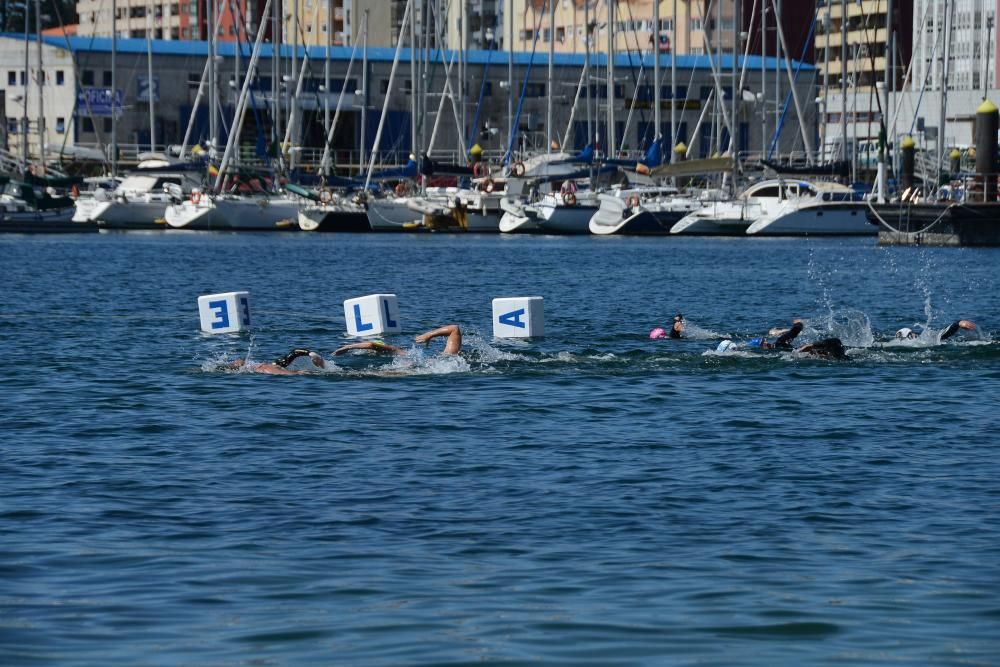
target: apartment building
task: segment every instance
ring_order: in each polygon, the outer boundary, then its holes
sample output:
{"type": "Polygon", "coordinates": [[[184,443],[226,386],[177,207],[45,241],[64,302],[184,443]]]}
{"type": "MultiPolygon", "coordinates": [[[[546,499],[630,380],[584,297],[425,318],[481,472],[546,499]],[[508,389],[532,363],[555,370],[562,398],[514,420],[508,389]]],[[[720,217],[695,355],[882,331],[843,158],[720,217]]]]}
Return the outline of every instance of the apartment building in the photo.
{"type": "Polygon", "coordinates": [[[950,23],[948,90],[980,90],[996,82],[996,32],[997,0],[950,0],[946,3],[942,0],[914,0],[913,17],[913,87],[924,85],[926,90],[937,91],[942,89],[942,65],[945,49],[946,23],[950,23]]]}

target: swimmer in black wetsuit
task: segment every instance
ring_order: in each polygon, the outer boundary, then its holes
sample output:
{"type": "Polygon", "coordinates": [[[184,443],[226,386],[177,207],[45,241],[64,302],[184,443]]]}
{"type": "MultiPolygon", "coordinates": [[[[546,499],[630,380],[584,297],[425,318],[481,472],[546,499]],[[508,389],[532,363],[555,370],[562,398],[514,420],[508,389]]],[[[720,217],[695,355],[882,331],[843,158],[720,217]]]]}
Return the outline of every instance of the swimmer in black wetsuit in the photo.
{"type": "Polygon", "coordinates": [[[838,338],[828,338],[819,341],[801,346],[795,351],[802,353],[841,360],[847,359],[846,351],[842,341],[838,338]]]}
{"type": "Polygon", "coordinates": [[[247,364],[245,359],[238,359],[226,365],[225,368],[235,370],[245,368],[250,372],[277,375],[288,375],[301,374],[308,371],[289,370],[288,366],[299,357],[308,356],[314,365],[319,368],[326,368],[325,360],[318,354],[307,349],[301,348],[295,348],[284,356],[270,363],[265,362],[247,364]]]}
{"type": "Polygon", "coordinates": [[[939,342],[942,342],[963,330],[969,331],[974,330],[977,328],[975,323],[970,320],[963,319],[954,322],[945,329],[939,336],[939,342]]]}
{"type": "Polygon", "coordinates": [[[793,320],[793,326],[789,329],[785,331],[775,340],[774,347],[779,348],[790,348],[793,340],[803,331],[803,322],[799,319],[793,320]]]}
{"type": "Polygon", "coordinates": [[[684,319],[682,314],[679,313],[674,317],[672,326],[669,335],[670,338],[675,339],[680,339],[684,330],[684,319]]]}

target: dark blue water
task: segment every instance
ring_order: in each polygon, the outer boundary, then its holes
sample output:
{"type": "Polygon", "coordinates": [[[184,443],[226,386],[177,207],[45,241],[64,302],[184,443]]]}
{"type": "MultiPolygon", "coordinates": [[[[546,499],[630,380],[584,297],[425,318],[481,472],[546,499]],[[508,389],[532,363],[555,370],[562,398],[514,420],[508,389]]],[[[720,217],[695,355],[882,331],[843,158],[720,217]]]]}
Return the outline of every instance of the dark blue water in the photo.
{"type": "Polygon", "coordinates": [[[820,240],[552,238],[448,236],[162,234],[0,238],[0,401],[0,664],[147,665],[328,664],[797,665],[1000,664],[1000,371],[997,250],[877,248],[872,240],[820,240]],[[414,333],[457,321],[467,334],[461,358],[438,359],[439,343],[394,360],[330,355],[344,340],[343,299],[381,291],[398,294],[406,335],[388,340],[409,347],[414,333]],[[833,363],[790,353],[708,355],[722,336],[745,339],[795,318],[807,319],[801,343],[836,334],[850,347],[850,361],[833,363]],[[493,296],[544,295],[547,338],[530,343],[492,340],[489,321],[493,296]],[[256,327],[253,335],[207,337],[198,332],[198,295],[249,289],[256,327]],[[268,361],[296,346],[312,347],[331,360],[328,372],[282,377],[224,371],[221,364],[239,357],[268,361]],[[882,347],[898,327],[922,322],[938,330],[961,316],[979,323],[975,337],[882,347]],[[687,341],[650,341],[646,332],[681,310],[689,321],[687,341]]]}

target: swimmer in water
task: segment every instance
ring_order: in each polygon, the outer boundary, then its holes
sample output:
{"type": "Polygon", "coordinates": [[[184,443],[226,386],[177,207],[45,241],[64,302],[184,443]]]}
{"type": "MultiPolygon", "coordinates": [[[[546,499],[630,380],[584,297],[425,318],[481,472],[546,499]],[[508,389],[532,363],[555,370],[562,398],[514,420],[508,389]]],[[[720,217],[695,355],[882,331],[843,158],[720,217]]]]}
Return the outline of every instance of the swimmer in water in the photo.
{"type": "Polygon", "coordinates": [[[804,326],[801,319],[794,320],[791,328],[782,332],[775,341],[773,346],[779,348],[791,348],[792,342],[802,331],[804,326]]]}
{"type": "Polygon", "coordinates": [[[841,360],[847,359],[846,351],[842,341],[838,338],[828,338],[816,342],[804,345],[798,348],[796,352],[800,353],[841,360]]]}
{"type": "MultiPolygon", "coordinates": [[[[941,332],[938,338],[939,343],[944,341],[963,331],[972,331],[977,329],[976,324],[970,320],[962,319],[954,322],[941,332]]],[[[921,334],[909,327],[904,327],[896,331],[895,338],[901,340],[911,340],[919,338],[921,334]]]]}
{"type": "Polygon", "coordinates": [[[726,339],[720,342],[716,348],[716,352],[721,353],[742,350],[769,350],[774,348],[773,344],[769,342],[767,338],[761,337],[756,337],[748,341],[744,344],[735,342],[730,339],[726,339]]]}
{"type": "Polygon", "coordinates": [[[297,358],[307,356],[317,368],[322,369],[326,367],[325,361],[319,354],[303,348],[295,348],[284,356],[270,363],[266,362],[258,363],[247,363],[245,359],[238,359],[223,367],[232,370],[245,369],[249,372],[277,375],[295,375],[309,372],[302,370],[289,370],[288,366],[297,358]]]}
{"type": "MultiPolygon", "coordinates": [[[[451,324],[426,332],[415,337],[415,342],[427,344],[434,338],[448,336],[442,354],[449,355],[459,354],[462,346],[462,335],[459,325],[451,324]]],[[[380,339],[349,344],[341,347],[334,351],[334,355],[338,356],[352,350],[368,350],[378,353],[397,355],[405,354],[407,350],[384,343],[380,339]]]]}
{"type": "Polygon", "coordinates": [[[684,319],[682,314],[678,313],[674,318],[670,329],[668,330],[662,327],[657,327],[650,331],[650,339],[670,338],[673,339],[681,339],[684,331],[684,319]]]}

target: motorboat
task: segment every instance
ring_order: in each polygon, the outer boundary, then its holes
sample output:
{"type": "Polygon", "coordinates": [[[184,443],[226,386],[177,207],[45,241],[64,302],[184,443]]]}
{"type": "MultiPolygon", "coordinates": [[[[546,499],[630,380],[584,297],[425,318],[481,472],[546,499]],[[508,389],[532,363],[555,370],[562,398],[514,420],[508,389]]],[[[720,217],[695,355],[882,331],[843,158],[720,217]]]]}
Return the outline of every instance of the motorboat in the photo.
{"type": "Polygon", "coordinates": [[[796,190],[789,189],[791,194],[775,206],[767,206],[763,214],[752,223],[745,232],[749,235],[788,236],[821,235],[877,235],[878,229],[869,223],[867,217],[867,205],[862,196],[850,187],[833,182],[808,182],[798,181],[796,190]]]}
{"type": "Polygon", "coordinates": [[[797,201],[804,198],[814,198],[817,191],[814,185],[801,180],[771,179],[758,182],[745,189],[736,199],[714,201],[686,215],[670,229],[671,234],[710,235],[720,235],[739,236],[746,235],[748,230],[756,221],[777,213],[790,200],[797,201]]]}
{"type": "Polygon", "coordinates": [[[40,186],[18,181],[6,180],[0,193],[0,232],[23,233],[65,233],[94,232],[98,231],[97,224],[90,222],[73,222],[75,208],[73,198],[56,195],[40,186]]]}

